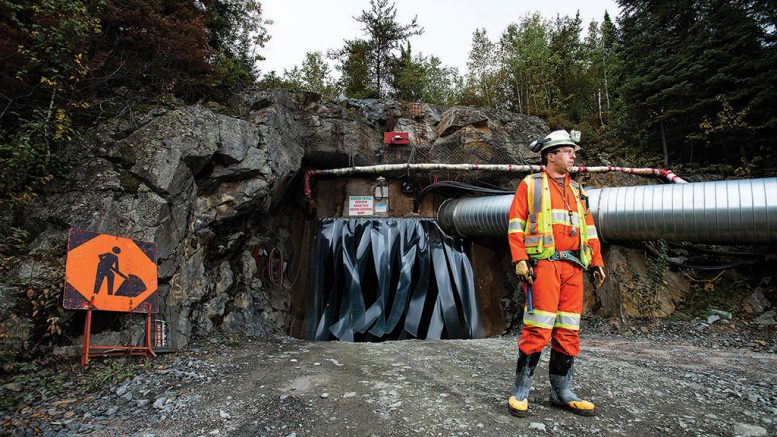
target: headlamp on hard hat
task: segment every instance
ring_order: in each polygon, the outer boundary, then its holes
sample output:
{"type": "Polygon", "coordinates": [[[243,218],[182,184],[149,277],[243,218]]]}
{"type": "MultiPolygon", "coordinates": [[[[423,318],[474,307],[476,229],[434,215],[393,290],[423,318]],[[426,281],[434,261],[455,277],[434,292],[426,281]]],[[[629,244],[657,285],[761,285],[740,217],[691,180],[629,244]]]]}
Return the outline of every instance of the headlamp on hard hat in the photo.
{"type": "Polygon", "coordinates": [[[549,134],[544,138],[532,142],[529,147],[532,152],[543,154],[544,151],[565,145],[572,146],[575,151],[580,150],[580,147],[576,144],[580,141],[581,135],[580,131],[574,131],[568,132],[565,130],[557,130],[549,134]]]}
{"type": "Polygon", "coordinates": [[[538,153],[542,148],[542,147],[546,141],[546,139],[540,139],[532,142],[529,147],[532,152],[538,153]]]}

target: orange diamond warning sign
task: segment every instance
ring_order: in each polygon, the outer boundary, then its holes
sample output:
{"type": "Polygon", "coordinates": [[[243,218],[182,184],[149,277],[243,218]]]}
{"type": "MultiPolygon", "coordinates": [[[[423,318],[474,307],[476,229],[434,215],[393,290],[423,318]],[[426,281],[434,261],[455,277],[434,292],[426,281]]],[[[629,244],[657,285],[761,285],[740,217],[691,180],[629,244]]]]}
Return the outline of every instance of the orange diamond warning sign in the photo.
{"type": "Polygon", "coordinates": [[[158,312],[158,304],[156,295],[157,283],[156,244],[127,238],[75,229],[70,229],[69,234],[65,278],[65,286],[63,306],[67,309],[73,309],[127,312],[154,313],[158,312]]]}

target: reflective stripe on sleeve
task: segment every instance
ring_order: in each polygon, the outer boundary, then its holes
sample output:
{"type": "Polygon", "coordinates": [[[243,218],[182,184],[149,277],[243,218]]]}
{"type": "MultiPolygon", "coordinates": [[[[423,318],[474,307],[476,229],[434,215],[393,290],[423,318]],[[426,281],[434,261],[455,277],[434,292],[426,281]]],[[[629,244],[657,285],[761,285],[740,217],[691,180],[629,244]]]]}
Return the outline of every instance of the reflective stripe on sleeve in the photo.
{"type": "Polygon", "coordinates": [[[527,246],[535,246],[539,243],[541,236],[534,236],[530,237],[525,237],[524,240],[524,244],[527,246]]]}
{"type": "Polygon", "coordinates": [[[526,223],[525,221],[518,218],[514,218],[509,221],[508,228],[508,234],[513,233],[522,233],[526,223]]]}
{"type": "Polygon", "coordinates": [[[595,225],[588,225],[590,226],[586,226],[587,235],[588,239],[591,239],[598,238],[598,234],[595,225]]]}

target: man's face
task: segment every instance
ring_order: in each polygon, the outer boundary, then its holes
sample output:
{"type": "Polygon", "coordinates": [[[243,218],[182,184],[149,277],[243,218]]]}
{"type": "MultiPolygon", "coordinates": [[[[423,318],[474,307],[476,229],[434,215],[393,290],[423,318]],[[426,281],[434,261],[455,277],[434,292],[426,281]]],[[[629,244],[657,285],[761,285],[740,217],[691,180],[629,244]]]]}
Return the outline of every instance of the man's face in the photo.
{"type": "Polygon", "coordinates": [[[576,155],[573,147],[569,146],[562,146],[549,154],[548,159],[548,166],[560,173],[569,173],[574,165],[576,155]]]}

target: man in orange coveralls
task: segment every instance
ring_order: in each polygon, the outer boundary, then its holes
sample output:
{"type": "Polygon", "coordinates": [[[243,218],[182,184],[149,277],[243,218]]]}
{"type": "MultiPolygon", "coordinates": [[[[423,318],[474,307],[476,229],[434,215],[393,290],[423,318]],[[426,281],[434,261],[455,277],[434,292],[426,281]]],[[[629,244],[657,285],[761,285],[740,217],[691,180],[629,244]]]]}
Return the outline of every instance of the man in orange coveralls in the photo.
{"type": "Polygon", "coordinates": [[[515,382],[508,403],[510,413],[521,418],[528,412],[528,396],[534,372],[539,360],[542,349],[551,341],[549,372],[551,385],[550,404],[581,415],[595,415],[594,403],[579,398],[571,391],[573,358],[579,353],[579,330],[583,301],[583,270],[591,268],[594,284],[599,288],[606,278],[600,251],[600,244],[584,190],[569,176],[578,146],[579,132],[554,131],[543,139],[531,143],[532,150],[541,154],[545,171],[527,176],[519,185],[512,202],[509,215],[508,238],[516,274],[525,282],[533,302],[533,309],[524,307],[523,329],[519,340],[515,382]]]}

